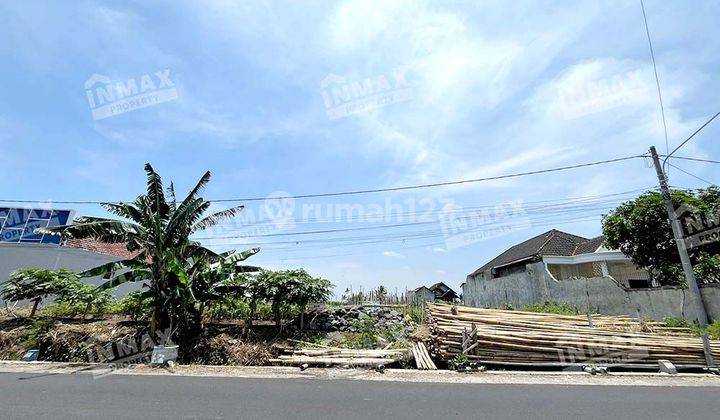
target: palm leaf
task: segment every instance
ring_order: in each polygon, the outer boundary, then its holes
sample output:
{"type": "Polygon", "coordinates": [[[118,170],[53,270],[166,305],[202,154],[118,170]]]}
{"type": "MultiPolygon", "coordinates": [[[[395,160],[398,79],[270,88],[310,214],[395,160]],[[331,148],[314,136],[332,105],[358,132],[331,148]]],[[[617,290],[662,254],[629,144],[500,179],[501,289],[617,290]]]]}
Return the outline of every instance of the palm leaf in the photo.
{"type": "Polygon", "coordinates": [[[126,203],[103,203],[102,206],[108,211],[119,216],[132,220],[136,223],[140,224],[144,223],[145,219],[143,213],[137,208],[134,205],[126,203]]]}
{"type": "Polygon", "coordinates": [[[148,270],[135,270],[123,273],[115,277],[111,280],[100,285],[97,289],[101,291],[113,288],[118,286],[127,282],[135,282],[139,281],[150,280],[152,276],[151,272],[148,270]]]}
{"type": "Polygon", "coordinates": [[[211,178],[211,171],[206,171],[195,186],[186,197],[181,205],[181,206],[186,204],[194,200],[199,192],[207,185],[211,178]]]}
{"type": "Polygon", "coordinates": [[[168,203],[170,210],[174,212],[176,210],[177,206],[177,200],[173,182],[172,181],[167,189],[167,192],[170,198],[170,200],[168,203]]]}
{"type": "Polygon", "coordinates": [[[143,263],[134,259],[128,259],[126,260],[116,261],[110,262],[88,270],[78,273],[79,277],[83,278],[101,276],[108,276],[119,270],[128,269],[126,268],[141,269],[147,266],[143,263]]]}
{"type": "Polygon", "coordinates": [[[79,239],[94,238],[109,243],[117,243],[128,242],[130,237],[136,234],[141,230],[138,225],[128,222],[92,217],[81,217],[76,219],[74,224],[68,225],[40,228],[34,230],[38,233],[57,235],[61,235],[63,239],[79,239]]]}
{"type": "Polygon", "coordinates": [[[169,206],[167,205],[163,190],[162,180],[159,174],[155,172],[150,163],[146,163],[144,168],[147,175],[147,196],[158,214],[163,218],[166,218],[169,213],[169,206]]]}
{"type": "Polygon", "coordinates": [[[250,249],[237,254],[229,255],[225,260],[225,262],[234,263],[246,260],[248,258],[256,254],[261,250],[258,246],[254,248],[250,249]]]}
{"type": "Polygon", "coordinates": [[[191,233],[202,230],[215,225],[224,219],[236,216],[238,213],[244,209],[244,205],[240,205],[235,207],[225,210],[217,212],[211,215],[205,217],[194,225],[191,230],[191,233]]]}

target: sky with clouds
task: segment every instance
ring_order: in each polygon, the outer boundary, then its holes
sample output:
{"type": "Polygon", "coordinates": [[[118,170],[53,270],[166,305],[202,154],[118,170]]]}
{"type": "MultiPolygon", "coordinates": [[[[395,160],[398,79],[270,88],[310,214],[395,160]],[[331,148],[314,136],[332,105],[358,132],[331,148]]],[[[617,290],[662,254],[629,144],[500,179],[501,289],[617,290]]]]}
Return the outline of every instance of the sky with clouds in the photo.
{"type": "MultiPolygon", "coordinates": [[[[336,2],[130,1],[82,1],[70,2],[3,2],[0,10],[0,198],[36,200],[48,206],[75,209],[78,214],[104,215],[97,205],[60,205],[52,201],[134,199],[144,185],[143,163],[149,162],[180,191],[189,189],[206,169],[214,173],[206,198],[269,198],[246,202],[245,214],[197,237],[216,249],[241,249],[259,244],[262,249],[253,262],[272,268],[303,267],[334,282],[338,289],[380,286],[401,290],[442,280],[457,288],[465,276],[511,245],[552,228],[590,237],[601,233],[600,218],[616,204],[657,183],[653,170],[643,158],[569,171],[445,187],[324,198],[288,199],[291,195],[382,188],[494,176],[641,154],[654,144],[664,153],[665,141],[654,76],[639,2],[500,1],[450,2],[348,0],[336,2]],[[468,216],[470,225],[452,224],[456,214],[468,216]],[[85,86],[95,74],[99,84],[85,86]],[[100,106],[116,107],[102,115],[100,106]]],[[[661,85],[670,147],[676,145],[720,108],[719,3],[647,0],[646,5],[661,85]]],[[[676,164],[696,178],[671,167],[671,185],[700,188],[719,179],[716,165],[683,161],[676,164]]],[[[681,151],[684,156],[720,159],[720,124],[709,127],[681,151]]],[[[221,210],[233,203],[217,202],[213,208],[221,210]]]]}

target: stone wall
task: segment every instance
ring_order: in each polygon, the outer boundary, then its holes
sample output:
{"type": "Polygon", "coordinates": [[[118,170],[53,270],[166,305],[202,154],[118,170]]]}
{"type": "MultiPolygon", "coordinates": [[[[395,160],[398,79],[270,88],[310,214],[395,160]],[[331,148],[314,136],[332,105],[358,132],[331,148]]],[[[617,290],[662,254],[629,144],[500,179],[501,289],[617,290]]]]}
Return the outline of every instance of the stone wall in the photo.
{"type": "MultiPolygon", "coordinates": [[[[547,271],[543,262],[527,264],[525,271],[500,278],[485,280],[489,272],[467,279],[463,292],[463,300],[466,305],[481,307],[502,308],[508,305],[519,307],[547,302],[565,303],[585,311],[610,315],[624,315],[651,319],[676,318],[695,319],[688,290],[674,287],[667,287],[655,289],[628,289],[621,286],[610,277],[600,277],[557,281],[547,271]]],[[[720,287],[709,285],[701,288],[711,320],[720,320],[720,287]]]]}

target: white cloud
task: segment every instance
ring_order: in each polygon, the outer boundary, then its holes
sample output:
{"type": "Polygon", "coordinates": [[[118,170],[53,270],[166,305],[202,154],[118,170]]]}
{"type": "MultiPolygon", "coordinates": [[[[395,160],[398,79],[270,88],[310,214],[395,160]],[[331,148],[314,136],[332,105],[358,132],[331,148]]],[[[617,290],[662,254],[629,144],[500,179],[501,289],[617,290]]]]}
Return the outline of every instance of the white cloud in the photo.
{"type": "Polygon", "coordinates": [[[398,258],[404,258],[404,255],[394,251],[385,251],[384,250],[383,255],[387,257],[398,258]]]}

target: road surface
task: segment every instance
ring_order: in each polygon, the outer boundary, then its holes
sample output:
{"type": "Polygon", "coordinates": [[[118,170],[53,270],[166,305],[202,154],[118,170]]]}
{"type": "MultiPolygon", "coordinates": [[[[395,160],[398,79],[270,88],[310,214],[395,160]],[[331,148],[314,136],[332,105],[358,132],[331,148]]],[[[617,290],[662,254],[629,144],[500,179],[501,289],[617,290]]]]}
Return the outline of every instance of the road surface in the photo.
{"type": "Polygon", "coordinates": [[[0,418],[27,419],[149,418],[210,419],[242,418],[255,419],[284,419],[295,418],[318,419],[448,419],[452,418],[521,419],[539,418],[640,419],[717,419],[720,408],[719,388],[683,387],[522,385],[455,384],[303,379],[253,379],[243,378],[115,375],[95,379],[90,375],[0,373],[0,418]]]}

